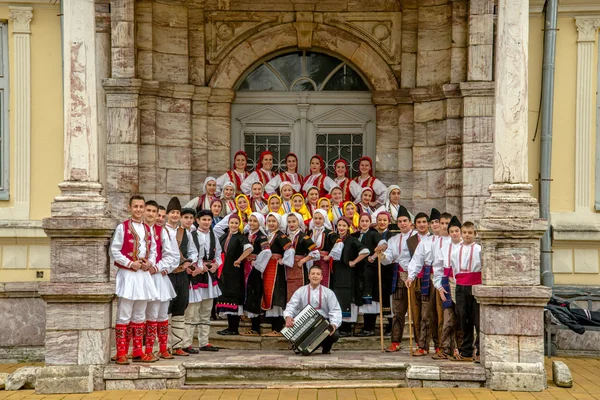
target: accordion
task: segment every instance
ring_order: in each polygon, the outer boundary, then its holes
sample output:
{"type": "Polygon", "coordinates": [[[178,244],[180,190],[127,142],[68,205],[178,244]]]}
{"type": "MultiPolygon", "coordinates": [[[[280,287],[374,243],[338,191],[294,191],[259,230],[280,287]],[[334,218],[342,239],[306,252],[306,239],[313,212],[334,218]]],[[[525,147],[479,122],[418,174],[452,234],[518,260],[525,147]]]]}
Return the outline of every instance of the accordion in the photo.
{"type": "Polygon", "coordinates": [[[308,304],[294,319],[294,326],[291,328],[284,328],[280,331],[287,340],[292,344],[292,349],[298,354],[309,355],[317,349],[320,345],[331,333],[331,328],[327,320],[314,308],[308,304]]]}

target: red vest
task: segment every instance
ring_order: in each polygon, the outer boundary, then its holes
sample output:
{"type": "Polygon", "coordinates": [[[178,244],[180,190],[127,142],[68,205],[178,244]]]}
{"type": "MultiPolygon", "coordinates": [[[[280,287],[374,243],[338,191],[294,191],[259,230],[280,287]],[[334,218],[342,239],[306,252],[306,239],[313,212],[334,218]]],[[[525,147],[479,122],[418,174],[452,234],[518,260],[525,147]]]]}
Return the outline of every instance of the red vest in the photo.
{"type": "MultiPolygon", "coordinates": [[[[374,176],[370,176],[369,178],[362,182],[361,187],[364,188],[368,187],[372,189],[373,189],[373,185],[376,179],[374,176]]],[[[373,192],[373,196],[372,200],[373,202],[375,201],[377,197],[374,191],[373,192]]],[[[359,176],[353,179],[358,183],[359,176]]]]}
{"type": "MultiPolygon", "coordinates": [[[[313,186],[319,189],[319,197],[325,197],[328,193],[328,191],[324,188],[325,174],[321,173],[319,177],[315,180],[313,186]]],[[[311,176],[312,175],[307,175],[302,183],[302,187],[306,183],[311,176]]],[[[308,193],[303,193],[306,198],[307,194],[308,193]]]]}
{"type": "MultiPolygon", "coordinates": [[[[291,182],[287,173],[285,172],[280,172],[279,175],[281,179],[282,182],[286,182],[289,181],[291,182]]],[[[303,179],[302,175],[298,174],[297,173],[298,179],[298,181],[302,188],[303,181],[303,179]]]]}
{"type": "MultiPolygon", "coordinates": [[[[351,180],[347,178],[345,178],[339,185],[343,192],[344,197],[344,201],[352,201],[352,195],[350,189],[350,184],[351,180]]],[[[358,202],[361,199],[357,199],[358,202]]]]}
{"type": "Polygon", "coordinates": [[[262,170],[263,169],[259,169],[255,172],[257,172],[260,182],[264,185],[263,186],[265,185],[272,179],[273,175],[272,173],[268,173],[262,170]]]}
{"type": "MultiPolygon", "coordinates": [[[[231,182],[234,184],[236,195],[242,193],[241,190],[241,185],[243,181],[241,180],[240,180],[239,176],[235,171],[231,170],[227,172],[227,173],[231,182]]],[[[247,178],[249,174],[245,171],[243,179],[247,178]]]]}
{"type": "MultiPolygon", "coordinates": [[[[124,232],[124,237],[121,249],[121,253],[132,261],[138,261],[138,254],[140,243],[140,238],[131,223],[131,220],[127,220],[123,222],[124,232]]],[[[150,228],[147,224],[143,223],[145,232],[146,252],[146,259],[149,255],[151,246],[151,237],[150,228]]],[[[128,267],[119,264],[115,261],[114,265],[123,269],[129,269],[128,267]]]]}
{"type": "Polygon", "coordinates": [[[161,241],[162,235],[163,227],[155,224],[153,227],[154,233],[154,237],[156,244],[156,250],[157,254],[156,259],[156,265],[162,258],[162,239],[161,241]]]}

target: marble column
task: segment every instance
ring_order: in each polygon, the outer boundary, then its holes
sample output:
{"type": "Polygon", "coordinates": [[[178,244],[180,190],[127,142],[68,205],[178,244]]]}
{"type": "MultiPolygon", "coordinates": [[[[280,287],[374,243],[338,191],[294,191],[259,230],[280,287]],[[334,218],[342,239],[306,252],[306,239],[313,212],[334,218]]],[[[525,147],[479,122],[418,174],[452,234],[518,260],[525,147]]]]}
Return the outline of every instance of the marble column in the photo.
{"type": "Polygon", "coordinates": [[[494,111],[494,183],[489,187],[490,197],[484,202],[483,217],[478,226],[478,232],[482,246],[483,284],[472,288],[481,308],[481,362],[488,371],[488,387],[495,390],[541,391],[546,387],[543,348],[543,307],[550,297],[551,289],[540,285],[539,240],[546,229],[547,222],[539,218],[538,202],[530,194],[532,187],[527,181],[527,118],[528,2],[521,0],[500,0],[498,10],[494,111]]]}
{"type": "Polygon", "coordinates": [[[51,217],[43,220],[43,226],[51,241],[51,281],[40,286],[39,292],[47,306],[45,367],[38,378],[38,393],[82,393],[94,390],[95,366],[109,363],[111,307],[115,287],[109,281],[109,266],[107,247],[115,224],[108,216],[107,200],[101,194],[102,186],[99,182],[97,99],[97,78],[95,6],[93,0],[62,0],[63,13],[64,133],[64,181],[59,185],[61,192],[51,205],[51,217]]]}

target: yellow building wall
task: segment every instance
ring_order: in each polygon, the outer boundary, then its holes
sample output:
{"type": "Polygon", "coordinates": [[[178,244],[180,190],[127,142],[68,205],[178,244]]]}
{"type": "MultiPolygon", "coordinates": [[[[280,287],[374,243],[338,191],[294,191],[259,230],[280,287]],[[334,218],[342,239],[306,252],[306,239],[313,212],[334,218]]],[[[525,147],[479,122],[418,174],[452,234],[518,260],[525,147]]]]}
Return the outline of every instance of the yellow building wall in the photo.
{"type": "MultiPolygon", "coordinates": [[[[33,18],[30,25],[31,67],[31,150],[30,179],[31,185],[30,208],[30,220],[40,220],[50,215],[50,203],[59,192],[58,185],[63,179],[63,123],[61,34],[60,19],[60,7],[46,4],[40,6],[33,6],[33,18]]],[[[39,227],[34,229],[0,229],[0,282],[15,282],[49,280],[50,252],[49,240],[39,227]]],[[[0,202],[0,208],[12,207],[15,188],[15,112],[9,113],[10,172],[10,200],[0,202]]],[[[15,110],[15,74],[12,23],[8,22],[8,42],[10,90],[10,110],[15,110]]],[[[8,21],[9,15],[8,4],[0,4],[0,21],[8,21]]]]}

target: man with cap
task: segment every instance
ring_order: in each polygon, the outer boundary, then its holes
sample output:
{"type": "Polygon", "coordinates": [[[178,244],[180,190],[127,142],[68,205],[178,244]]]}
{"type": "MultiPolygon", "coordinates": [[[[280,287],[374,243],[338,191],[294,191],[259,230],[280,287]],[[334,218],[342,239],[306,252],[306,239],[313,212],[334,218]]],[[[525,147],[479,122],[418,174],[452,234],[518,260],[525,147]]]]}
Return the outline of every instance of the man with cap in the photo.
{"type": "Polygon", "coordinates": [[[192,275],[198,264],[198,253],[192,237],[189,231],[183,227],[178,227],[181,220],[182,209],[178,197],[173,197],[169,202],[167,209],[167,221],[165,228],[171,238],[174,238],[178,246],[179,260],[178,267],[168,274],[176,294],[175,298],[171,300],[169,311],[171,315],[171,333],[170,337],[172,348],[172,354],[176,356],[188,356],[189,354],[182,349],[182,343],[184,335],[185,322],[184,317],[185,311],[189,303],[189,275],[192,275]]]}
{"type": "MultiPolygon", "coordinates": [[[[461,236],[461,224],[457,217],[452,216],[447,228],[449,235],[442,238],[442,247],[437,247],[435,253],[433,266],[434,274],[434,285],[439,295],[443,313],[441,341],[441,346],[440,351],[433,356],[434,359],[447,359],[452,356],[460,344],[458,338],[459,334],[458,323],[455,312],[455,280],[452,272],[451,263],[451,256],[459,247],[462,241],[461,236]]],[[[446,218],[442,213],[442,222],[446,218]]]]}
{"type": "Polygon", "coordinates": [[[200,263],[197,269],[198,274],[190,277],[190,303],[185,313],[186,331],[183,347],[186,352],[195,354],[201,351],[218,351],[218,349],[210,344],[208,340],[210,329],[210,317],[214,299],[221,295],[217,277],[217,270],[222,263],[221,258],[221,247],[218,239],[211,228],[213,216],[209,210],[200,210],[196,215],[196,222],[198,227],[191,233],[198,250],[200,263]],[[199,349],[197,350],[192,347],[193,336],[196,326],[198,330],[199,349]]]}
{"type": "Polygon", "coordinates": [[[414,354],[416,356],[423,356],[428,354],[430,340],[432,337],[437,351],[439,348],[439,340],[437,332],[436,313],[436,305],[435,301],[436,297],[432,280],[432,267],[435,247],[439,245],[440,237],[440,213],[437,209],[433,208],[431,212],[431,216],[429,219],[425,213],[419,213],[415,219],[415,223],[417,227],[418,234],[411,238],[408,243],[410,251],[411,247],[411,243],[418,242],[408,267],[408,279],[405,284],[410,288],[414,281],[415,284],[416,302],[417,307],[420,306],[420,330],[417,337],[418,347],[414,354]],[[429,235],[427,228],[430,223],[435,234],[429,235]]]}
{"type": "Polygon", "coordinates": [[[416,231],[411,229],[411,224],[410,215],[408,211],[404,206],[400,206],[398,211],[397,222],[399,233],[388,239],[388,247],[384,254],[382,261],[382,265],[388,265],[394,263],[398,263],[399,269],[394,272],[392,282],[392,306],[393,314],[392,325],[391,344],[385,351],[392,352],[399,351],[404,329],[405,321],[405,316],[408,309],[408,290],[404,282],[408,279],[408,267],[411,257],[408,249],[407,242],[409,238],[416,234],[416,231]]]}

